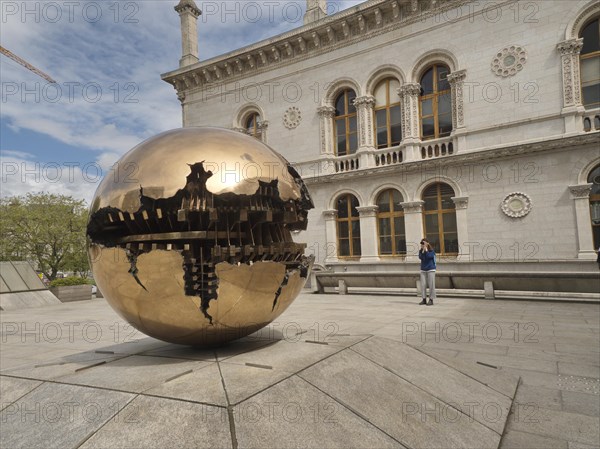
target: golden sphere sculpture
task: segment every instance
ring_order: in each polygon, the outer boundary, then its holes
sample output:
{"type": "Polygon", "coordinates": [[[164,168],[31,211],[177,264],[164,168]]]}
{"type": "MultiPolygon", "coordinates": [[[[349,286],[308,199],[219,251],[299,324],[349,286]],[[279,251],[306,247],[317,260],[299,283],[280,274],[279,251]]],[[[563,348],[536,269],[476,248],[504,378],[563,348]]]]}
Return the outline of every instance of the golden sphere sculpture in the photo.
{"type": "Polygon", "coordinates": [[[305,245],[294,243],[290,231],[306,230],[308,210],[314,207],[308,191],[299,175],[283,157],[257,139],[238,132],[218,128],[190,127],[165,132],[143,142],[124,155],[99,185],[92,202],[87,230],[89,255],[96,284],[110,305],[130,324],[145,334],[168,342],[198,346],[219,344],[251,334],[270,323],[286,310],[303,288],[314,258],[304,256],[305,245]]]}

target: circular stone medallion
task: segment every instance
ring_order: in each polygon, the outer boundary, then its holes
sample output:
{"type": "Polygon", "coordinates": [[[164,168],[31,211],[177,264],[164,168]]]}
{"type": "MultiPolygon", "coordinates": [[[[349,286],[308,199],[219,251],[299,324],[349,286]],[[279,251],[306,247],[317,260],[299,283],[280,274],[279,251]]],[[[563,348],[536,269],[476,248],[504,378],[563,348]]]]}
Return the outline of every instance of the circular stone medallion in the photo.
{"type": "Polygon", "coordinates": [[[527,60],[527,52],[522,46],[512,45],[501,49],[496,55],[492,62],[491,67],[492,71],[498,76],[505,77],[510,77],[522,70],[527,60]]]}
{"type": "Polygon", "coordinates": [[[531,211],[532,205],[531,200],[526,194],[519,192],[515,192],[506,196],[502,202],[501,207],[504,214],[512,218],[520,218],[526,216],[531,211]]]}
{"type": "Polygon", "coordinates": [[[294,106],[290,106],[284,114],[283,121],[286,128],[290,129],[294,129],[298,127],[301,121],[301,114],[300,109],[294,106]]]}

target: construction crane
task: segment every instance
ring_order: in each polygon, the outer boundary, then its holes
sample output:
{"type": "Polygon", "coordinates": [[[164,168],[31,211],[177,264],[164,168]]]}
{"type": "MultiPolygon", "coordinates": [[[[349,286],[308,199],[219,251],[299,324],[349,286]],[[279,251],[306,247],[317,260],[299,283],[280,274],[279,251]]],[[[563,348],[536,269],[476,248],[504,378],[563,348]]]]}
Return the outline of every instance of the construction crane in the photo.
{"type": "Polygon", "coordinates": [[[13,53],[4,47],[0,46],[0,52],[4,55],[10,58],[21,65],[29,70],[34,73],[48,81],[50,83],[57,83],[51,77],[35,67],[13,53]]]}

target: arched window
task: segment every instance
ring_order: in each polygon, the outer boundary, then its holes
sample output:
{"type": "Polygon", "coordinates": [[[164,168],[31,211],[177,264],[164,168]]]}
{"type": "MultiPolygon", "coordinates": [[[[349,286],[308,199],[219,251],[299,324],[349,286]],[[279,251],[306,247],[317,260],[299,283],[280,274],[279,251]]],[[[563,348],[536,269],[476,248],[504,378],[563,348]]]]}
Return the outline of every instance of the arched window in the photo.
{"type": "Polygon", "coordinates": [[[588,177],[588,182],[593,184],[590,194],[590,210],[592,230],[593,235],[594,249],[597,250],[600,246],[600,165],[597,165],[592,171],[588,177]]]}
{"type": "Polygon", "coordinates": [[[458,255],[458,238],[455,205],[452,199],[454,195],[453,189],[449,185],[442,183],[437,183],[428,187],[424,192],[422,198],[424,202],[423,211],[424,232],[426,237],[434,247],[436,252],[440,254],[451,255],[458,255]]]}
{"type": "Polygon", "coordinates": [[[256,112],[251,112],[247,117],[245,121],[245,127],[247,134],[256,138],[262,141],[262,127],[261,129],[262,120],[260,114],[256,112]]]}
{"type": "Polygon", "coordinates": [[[358,148],[357,123],[357,113],[353,102],[356,97],[355,92],[350,89],[346,89],[336,98],[335,105],[334,131],[335,135],[336,153],[337,157],[355,153],[358,148]]]}
{"type": "Polygon", "coordinates": [[[359,214],[357,208],[359,205],[358,199],[352,194],[344,194],[337,199],[337,223],[338,257],[357,257],[361,255],[360,234],[360,227],[359,214]]]}
{"type": "Polygon", "coordinates": [[[424,73],[420,80],[421,87],[420,110],[421,126],[422,140],[444,137],[450,135],[452,127],[451,87],[447,79],[447,77],[450,72],[447,66],[439,64],[435,64],[424,73]]]}
{"type": "Polygon", "coordinates": [[[581,70],[582,96],[583,105],[589,108],[600,107],[600,19],[596,18],[587,24],[582,30],[579,37],[583,39],[583,46],[580,54],[581,70]]]}
{"type": "Polygon", "coordinates": [[[406,255],[406,237],[405,230],[404,213],[400,204],[403,200],[402,195],[396,189],[389,189],[380,193],[376,201],[378,208],[377,218],[379,242],[379,254],[383,256],[395,256],[406,255]]]}
{"type": "Polygon", "coordinates": [[[375,89],[374,96],[376,101],[374,110],[376,131],[376,148],[385,148],[399,145],[402,138],[401,125],[401,118],[400,99],[397,92],[400,86],[399,81],[394,78],[388,78],[379,83],[375,89]]]}

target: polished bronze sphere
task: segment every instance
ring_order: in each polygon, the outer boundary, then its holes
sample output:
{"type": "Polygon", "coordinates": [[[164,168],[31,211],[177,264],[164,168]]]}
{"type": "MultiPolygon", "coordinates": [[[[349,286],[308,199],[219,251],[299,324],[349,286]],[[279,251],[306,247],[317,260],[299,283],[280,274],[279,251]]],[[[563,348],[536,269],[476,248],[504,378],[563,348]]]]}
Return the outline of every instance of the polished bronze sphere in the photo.
{"type": "Polygon", "coordinates": [[[290,231],[306,229],[308,211],[314,205],[299,175],[283,157],[257,139],[235,131],[217,128],[190,127],[166,132],[144,141],[122,157],[100,184],[92,202],[87,230],[90,261],[97,285],[110,305],[129,323],[147,335],[169,342],[202,346],[218,344],[248,335],[270,323],[288,307],[303,288],[313,260],[304,256],[305,245],[294,243],[290,231]]]}

